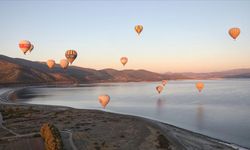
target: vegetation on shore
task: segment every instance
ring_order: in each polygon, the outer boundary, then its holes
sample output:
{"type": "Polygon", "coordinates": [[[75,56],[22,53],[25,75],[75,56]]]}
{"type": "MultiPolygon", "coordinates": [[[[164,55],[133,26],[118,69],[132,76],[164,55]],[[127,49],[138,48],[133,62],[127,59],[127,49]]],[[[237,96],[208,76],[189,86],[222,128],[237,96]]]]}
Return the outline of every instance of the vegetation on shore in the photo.
{"type": "Polygon", "coordinates": [[[63,150],[63,144],[59,130],[52,124],[48,123],[44,123],[46,124],[43,124],[40,130],[41,137],[44,139],[45,145],[46,150],[63,150]]]}

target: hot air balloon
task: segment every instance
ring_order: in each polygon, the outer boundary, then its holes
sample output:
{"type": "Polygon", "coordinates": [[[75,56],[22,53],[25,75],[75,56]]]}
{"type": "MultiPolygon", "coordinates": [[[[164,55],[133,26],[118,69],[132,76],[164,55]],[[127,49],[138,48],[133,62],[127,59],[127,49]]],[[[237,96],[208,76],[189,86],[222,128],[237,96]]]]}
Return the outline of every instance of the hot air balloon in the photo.
{"type": "Polygon", "coordinates": [[[200,82],[197,82],[196,85],[196,87],[199,91],[200,93],[204,87],[204,83],[200,82]]]}
{"type": "Polygon", "coordinates": [[[163,88],[163,86],[159,85],[156,87],[157,92],[160,94],[162,92],[163,88]]]}
{"type": "Polygon", "coordinates": [[[74,60],[75,60],[77,56],[77,52],[74,50],[67,50],[65,54],[65,56],[70,63],[71,64],[72,64],[74,60]]]}
{"type": "Polygon", "coordinates": [[[167,84],[167,80],[162,80],[162,85],[165,86],[167,84]]]}
{"type": "Polygon", "coordinates": [[[110,96],[108,95],[102,95],[98,96],[99,101],[103,108],[105,109],[106,105],[108,104],[110,100],[110,96]]]}
{"type": "Polygon", "coordinates": [[[121,60],[120,61],[123,65],[124,67],[128,61],[128,58],[127,57],[123,57],[119,59],[121,60]]]}
{"type": "Polygon", "coordinates": [[[63,58],[60,62],[60,64],[61,68],[66,69],[67,69],[69,64],[68,60],[64,59],[63,58]]]}
{"type": "Polygon", "coordinates": [[[32,43],[31,46],[29,50],[30,54],[34,48],[34,45],[32,43]]]}
{"type": "Polygon", "coordinates": [[[141,25],[136,25],[135,27],[135,31],[136,31],[139,36],[141,32],[142,32],[143,28],[143,26],[141,25]]]}
{"type": "Polygon", "coordinates": [[[232,37],[235,41],[238,36],[239,36],[240,32],[240,28],[235,28],[237,27],[229,29],[229,31],[228,32],[231,37],[232,37]]]}
{"type": "Polygon", "coordinates": [[[47,61],[47,64],[48,68],[52,69],[55,65],[55,61],[51,59],[47,61]]]}
{"type": "Polygon", "coordinates": [[[31,43],[30,42],[26,40],[23,40],[19,42],[19,47],[23,52],[25,55],[26,53],[31,47],[31,43]]]}

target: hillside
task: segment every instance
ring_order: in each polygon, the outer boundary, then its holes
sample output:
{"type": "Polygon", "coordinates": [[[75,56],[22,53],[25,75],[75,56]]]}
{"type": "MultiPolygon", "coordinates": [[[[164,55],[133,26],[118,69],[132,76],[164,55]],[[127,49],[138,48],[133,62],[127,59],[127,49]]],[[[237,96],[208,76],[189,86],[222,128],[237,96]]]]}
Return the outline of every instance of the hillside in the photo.
{"type": "Polygon", "coordinates": [[[169,73],[161,74],[152,72],[145,70],[124,70],[106,69],[98,70],[74,66],[70,66],[67,70],[61,69],[58,63],[53,69],[49,69],[44,62],[35,62],[23,59],[17,58],[11,58],[0,54],[0,85],[13,84],[36,84],[63,83],[83,83],[106,82],[129,82],[152,81],[159,81],[163,79],[175,80],[178,79],[199,79],[222,78],[250,78],[250,69],[238,69],[220,72],[202,73],[169,73]]]}
{"type": "Polygon", "coordinates": [[[45,63],[41,62],[35,62],[17,58],[11,58],[6,56],[0,55],[0,84],[15,84],[20,83],[18,84],[50,83],[62,83],[60,82],[67,83],[82,83],[105,82],[118,82],[141,81],[155,81],[162,80],[165,75],[163,75],[144,70],[124,70],[120,71],[112,69],[95,70],[95,69],[84,68],[73,66],[71,66],[66,70],[61,69],[59,65],[56,65],[55,68],[51,69],[48,68],[45,63]]]}

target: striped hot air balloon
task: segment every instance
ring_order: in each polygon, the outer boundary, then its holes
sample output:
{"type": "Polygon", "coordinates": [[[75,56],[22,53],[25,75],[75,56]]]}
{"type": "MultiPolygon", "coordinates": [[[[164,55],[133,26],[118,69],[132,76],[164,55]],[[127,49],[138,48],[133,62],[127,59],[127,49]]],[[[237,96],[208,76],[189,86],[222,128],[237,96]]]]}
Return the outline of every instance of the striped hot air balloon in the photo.
{"type": "Polygon", "coordinates": [[[240,28],[235,27],[230,29],[229,30],[228,32],[231,37],[235,40],[237,39],[237,38],[240,34],[240,28]]]}
{"type": "Polygon", "coordinates": [[[77,57],[77,52],[74,50],[67,50],[65,54],[65,56],[70,63],[71,65],[73,62],[77,57]]]}
{"type": "Polygon", "coordinates": [[[139,36],[141,32],[142,32],[143,28],[143,26],[141,25],[136,25],[135,27],[135,31],[136,31],[139,36]]]}
{"type": "Polygon", "coordinates": [[[21,40],[19,43],[19,47],[22,51],[25,55],[26,53],[26,52],[30,50],[31,46],[31,43],[27,40],[21,40]]]}

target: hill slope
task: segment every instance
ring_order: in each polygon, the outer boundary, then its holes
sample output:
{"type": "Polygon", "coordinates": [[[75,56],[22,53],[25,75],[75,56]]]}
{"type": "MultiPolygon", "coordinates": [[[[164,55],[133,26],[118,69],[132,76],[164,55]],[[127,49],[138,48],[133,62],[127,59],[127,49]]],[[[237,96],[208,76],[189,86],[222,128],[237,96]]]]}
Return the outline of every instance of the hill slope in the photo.
{"type": "Polygon", "coordinates": [[[178,79],[199,79],[222,78],[250,78],[250,69],[238,69],[220,72],[202,73],[169,73],[161,74],[152,72],[145,70],[122,70],[108,69],[98,70],[73,66],[70,66],[67,70],[61,69],[59,65],[56,65],[54,69],[49,69],[44,62],[35,62],[23,59],[15,58],[11,58],[0,54],[0,85],[11,84],[38,84],[42,83],[46,84],[51,83],[83,83],[106,82],[128,82],[151,81],[159,81],[165,79],[175,80],[178,79]]]}
{"type": "Polygon", "coordinates": [[[139,81],[157,81],[163,79],[165,75],[163,75],[144,70],[126,70],[120,71],[112,69],[95,70],[93,69],[84,68],[73,66],[71,66],[66,70],[61,69],[59,65],[56,65],[55,68],[51,69],[48,68],[45,63],[41,62],[35,62],[17,58],[11,58],[6,56],[0,55],[0,84],[21,83],[43,83],[66,82],[82,83],[101,82],[116,82],[139,81]]]}

